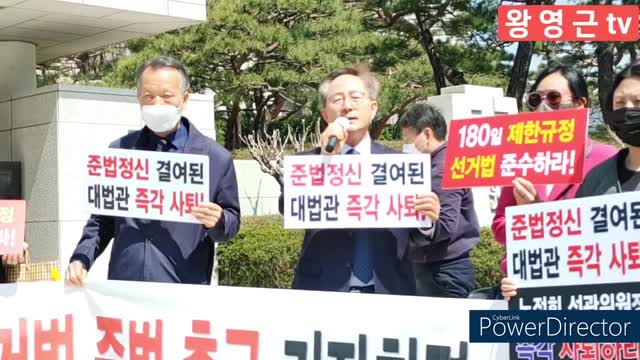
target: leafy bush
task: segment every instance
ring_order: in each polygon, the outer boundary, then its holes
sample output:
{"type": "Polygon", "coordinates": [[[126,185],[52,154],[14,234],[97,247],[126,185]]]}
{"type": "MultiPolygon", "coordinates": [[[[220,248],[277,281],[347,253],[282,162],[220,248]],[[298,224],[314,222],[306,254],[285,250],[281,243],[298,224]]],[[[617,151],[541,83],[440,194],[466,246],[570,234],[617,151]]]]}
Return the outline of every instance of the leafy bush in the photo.
{"type": "Polygon", "coordinates": [[[503,275],[500,269],[500,262],[504,255],[504,248],[498,243],[494,239],[490,228],[486,227],[481,229],[480,238],[480,242],[474,249],[471,256],[476,276],[476,287],[478,288],[498,286],[503,275]]]}
{"type": "Polygon", "coordinates": [[[253,216],[242,218],[241,230],[234,240],[217,248],[219,281],[221,285],[275,288],[290,288],[303,237],[303,230],[284,230],[283,225],[283,220],[281,216],[253,216]]]}
{"type": "MultiPolygon", "coordinates": [[[[219,273],[220,285],[274,288],[290,288],[292,282],[295,266],[298,260],[304,232],[300,230],[285,230],[282,225],[283,221],[282,216],[252,216],[243,218],[240,232],[233,241],[218,247],[219,273]]],[[[471,254],[476,273],[477,288],[493,286],[498,285],[502,275],[499,268],[499,264],[504,252],[501,246],[495,242],[489,229],[483,228],[481,232],[481,241],[471,254]]]]}

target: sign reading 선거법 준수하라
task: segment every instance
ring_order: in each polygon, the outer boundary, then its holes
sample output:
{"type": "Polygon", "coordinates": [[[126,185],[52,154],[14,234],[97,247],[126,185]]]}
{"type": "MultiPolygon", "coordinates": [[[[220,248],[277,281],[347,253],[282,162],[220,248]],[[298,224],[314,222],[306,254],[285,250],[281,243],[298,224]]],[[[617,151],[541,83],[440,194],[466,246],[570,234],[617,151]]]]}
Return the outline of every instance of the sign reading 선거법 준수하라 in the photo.
{"type": "Polygon", "coordinates": [[[573,184],[582,182],[584,157],[589,113],[587,109],[574,109],[543,112],[534,112],[478,118],[453,120],[450,124],[449,135],[442,185],[444,189],[467,188],[490,186],[511,186],[514,178],[523,177],[535,184],[573,184]]]}

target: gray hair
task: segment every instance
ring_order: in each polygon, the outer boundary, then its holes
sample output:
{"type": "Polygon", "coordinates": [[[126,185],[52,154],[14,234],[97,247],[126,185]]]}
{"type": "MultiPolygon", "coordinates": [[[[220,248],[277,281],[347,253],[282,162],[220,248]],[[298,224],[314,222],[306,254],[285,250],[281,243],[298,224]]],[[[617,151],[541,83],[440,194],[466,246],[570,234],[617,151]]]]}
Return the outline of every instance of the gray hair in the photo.
{"type": "Polygon", "coordinates": [[[371,100],[377,100],[380,87],[380,85],[374,74],[364,65],[358,65],[351,67],[345,68],[335,71],[330,74],[323,80],[318,89],[320,98],[321,107],[325,108],[331,82],[337,78],[344,75],[352,75],[360,78],[363,82],[366,88],[368,95],[371,100]]]}
{"type": "Polygon", "coordinates": [[[137,78],[136,82],[137,86],[137,94],[140,95],[142,84],[142,75],[146,69],[151,68],[155,70],[159,68],[167,67],[175,69],[179,72],[182,78],[181,80],[180,87],[182,94],[184,94],[188,92],[190,88],[190,82],[188,74],[185,67],[182,63],[175,59],[171,57],[167,56],[160,56],[150,60],[146,62],[141,66],[139,68],[137,72],[137,78]]]}

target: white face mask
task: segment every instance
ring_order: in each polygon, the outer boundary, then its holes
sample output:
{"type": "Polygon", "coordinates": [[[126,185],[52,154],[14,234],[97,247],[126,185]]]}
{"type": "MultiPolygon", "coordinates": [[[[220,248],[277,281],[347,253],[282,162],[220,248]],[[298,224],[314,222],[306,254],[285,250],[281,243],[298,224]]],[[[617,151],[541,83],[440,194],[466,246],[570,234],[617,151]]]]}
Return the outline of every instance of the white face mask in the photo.
{"type": "Polygon", "coordinates": [[[144,105],[141,110],[141,118],[148,128],[157,133],[167,132],[173,130],[176,126],[181,117],[181,112],[176,106],[166,104],[162,105],[144,105]]]}
{"type": "Polygon", "coordinates": [[[559,110],[572,109],[576,108],[577,107],[573,104],[561,104],[555,108],[552,107],[547,104],[544,100],[534,111],[538,112],[542,112],[559,110]]]}
{"type": "Polygon", "coordinates": [[[419,154],[420,152],[416,149],[414,144],[412,143],[408,144],[403,144],[402,151],[403,153],[414,154],[419,154]]]}

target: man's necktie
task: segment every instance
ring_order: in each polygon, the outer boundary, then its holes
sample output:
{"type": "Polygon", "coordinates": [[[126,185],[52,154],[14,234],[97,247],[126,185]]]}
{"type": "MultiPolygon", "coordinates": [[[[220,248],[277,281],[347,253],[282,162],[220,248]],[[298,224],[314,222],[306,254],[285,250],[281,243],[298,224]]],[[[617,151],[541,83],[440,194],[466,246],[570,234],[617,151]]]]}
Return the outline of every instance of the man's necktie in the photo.
{"type": "MultiPolygon", "coordinates": [[[[361,281],[366,284],[371,280],[373,273],[373,248],[368,236],[369,234],[366,229],[357,229],[353,231],[354,246],[353,259],[353,274],[361,281]]],[[[354,148],[347,150],[346,154],[359,154],[354,148]]]]}

